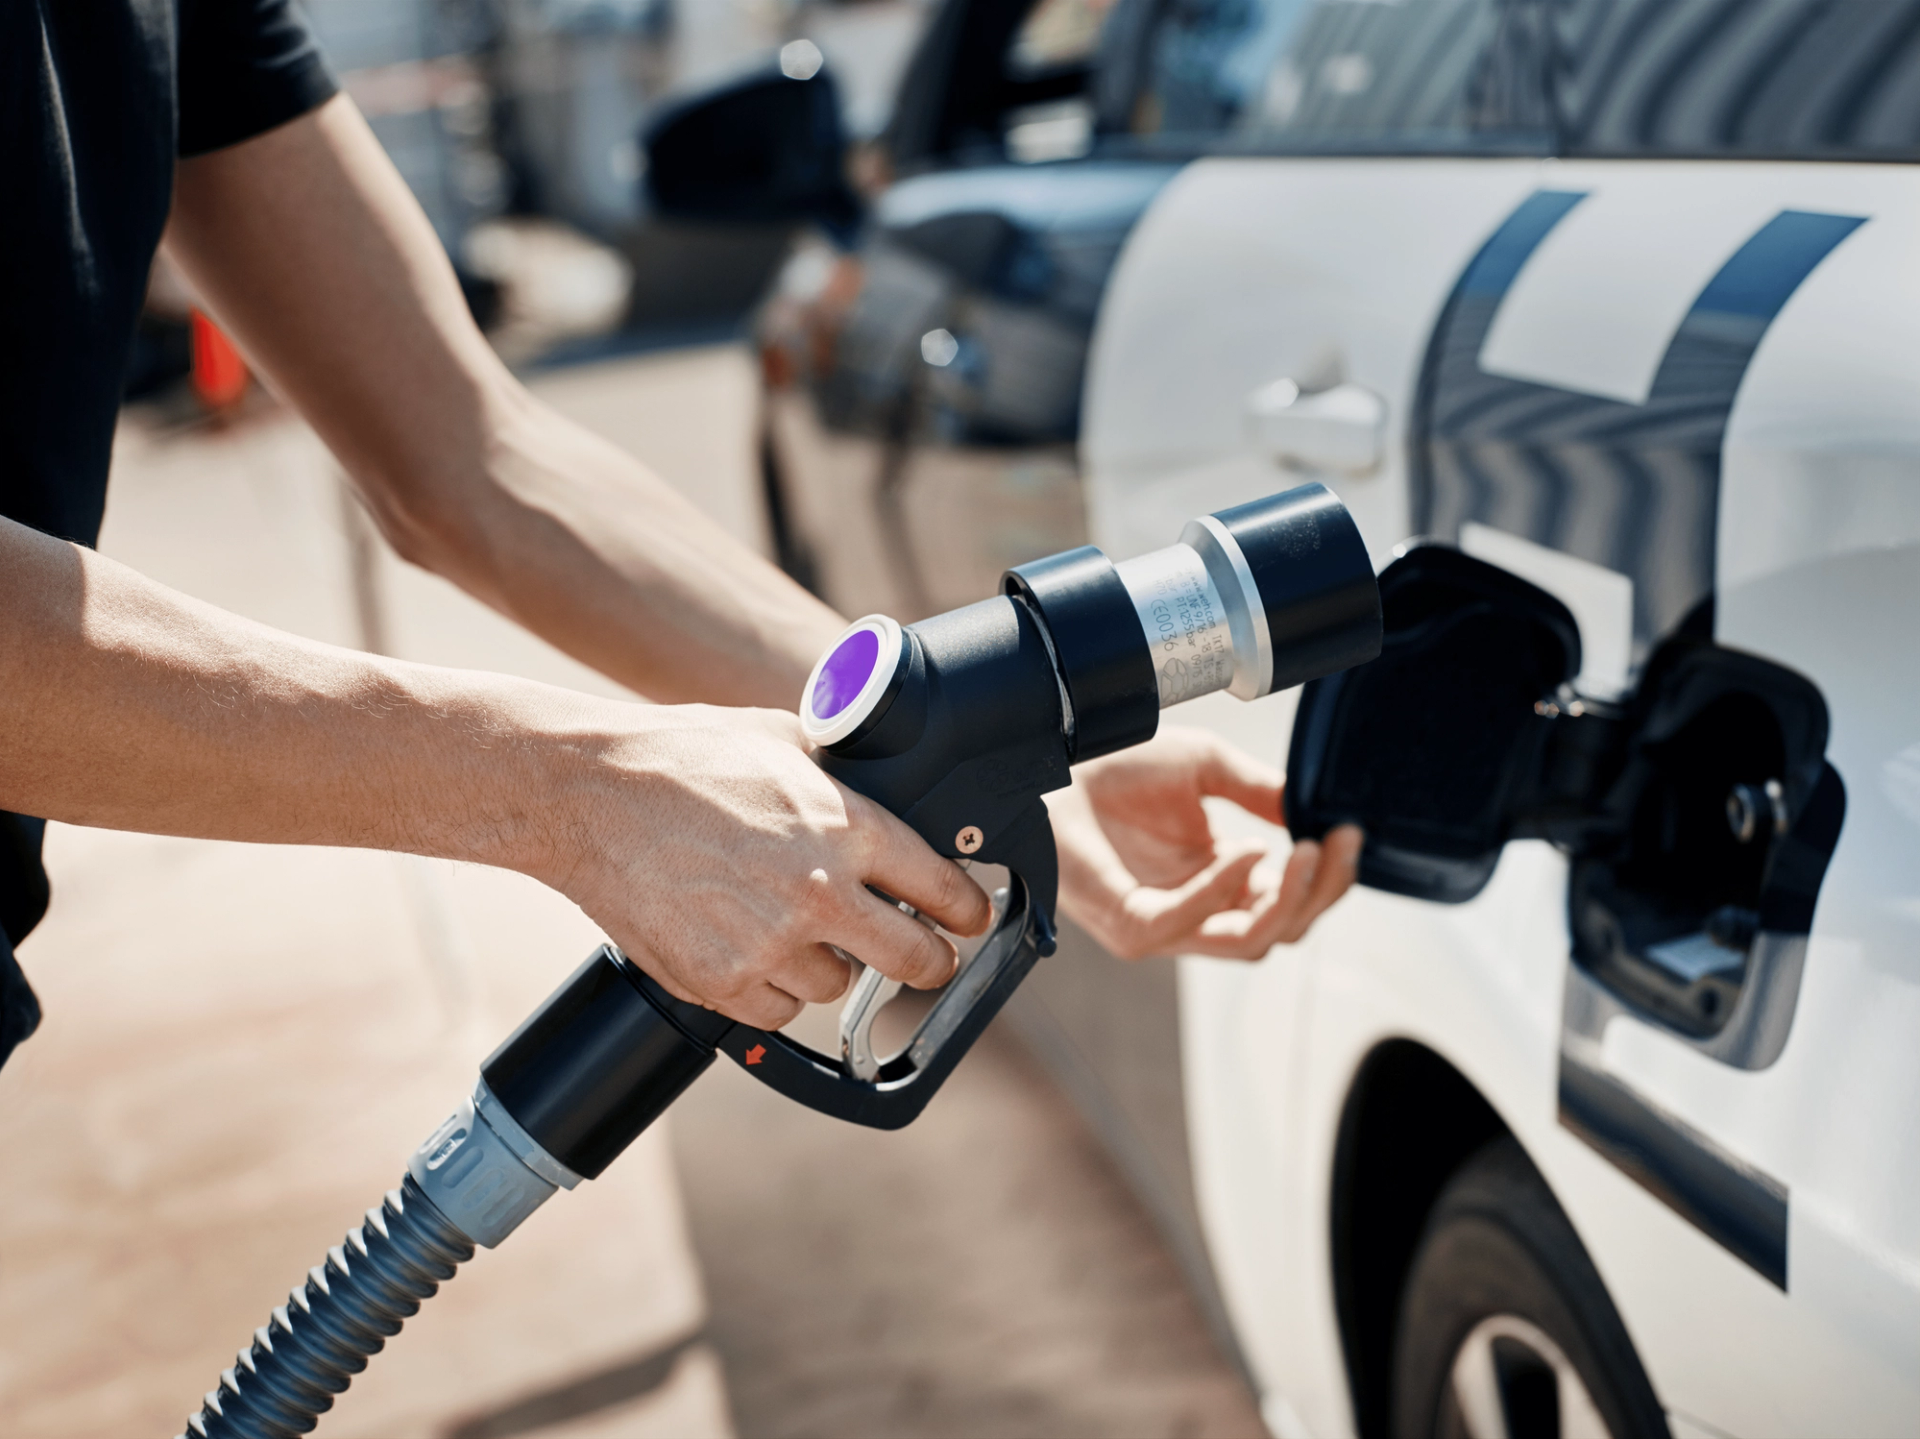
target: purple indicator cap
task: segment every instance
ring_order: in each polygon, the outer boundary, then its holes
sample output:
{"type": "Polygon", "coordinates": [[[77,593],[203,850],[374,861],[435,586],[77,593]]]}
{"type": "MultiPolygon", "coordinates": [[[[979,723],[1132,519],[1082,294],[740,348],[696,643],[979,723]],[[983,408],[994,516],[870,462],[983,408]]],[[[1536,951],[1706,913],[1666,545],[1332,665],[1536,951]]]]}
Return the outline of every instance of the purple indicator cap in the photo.
{"type": "Polygon", "coordinates": [[[822,666],[813,688],[810,703],[814,715],[823,720],[835,718],[856,699],[873,674],[880,649],[880,637],[871,629],[863,628],[847,636],[835,649],[822,666]]]}

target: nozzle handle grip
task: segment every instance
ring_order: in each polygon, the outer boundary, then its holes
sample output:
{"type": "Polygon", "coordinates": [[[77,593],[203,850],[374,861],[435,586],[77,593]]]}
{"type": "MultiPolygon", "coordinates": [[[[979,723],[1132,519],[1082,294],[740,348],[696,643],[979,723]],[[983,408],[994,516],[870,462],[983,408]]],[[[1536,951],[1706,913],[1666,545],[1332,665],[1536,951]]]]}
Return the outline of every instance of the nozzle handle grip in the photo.
{"type": "Polygon", "coordinates": [[[763,1083],[799,1103],[833,1117],[879,1129],[901,1129],[917,1117],[1038,960],[1054,951],[1056,940],[1051,914],[1057,888],[1057,857],[1045,807],[1036,801],[1022,819],[976,858],[1008,866],[1011,878],[995,924],[973,959],[944,990],[906,1048],[883,1064],[873,1080],[855,1078],[842,1058],[825,1055],[781,1033],[725,1021],[712,1011],[676,999],[631,964],[628,971],[644,995],[690,1039],[696,1031],[713,1037],[704,1041],[763,1083]]]}

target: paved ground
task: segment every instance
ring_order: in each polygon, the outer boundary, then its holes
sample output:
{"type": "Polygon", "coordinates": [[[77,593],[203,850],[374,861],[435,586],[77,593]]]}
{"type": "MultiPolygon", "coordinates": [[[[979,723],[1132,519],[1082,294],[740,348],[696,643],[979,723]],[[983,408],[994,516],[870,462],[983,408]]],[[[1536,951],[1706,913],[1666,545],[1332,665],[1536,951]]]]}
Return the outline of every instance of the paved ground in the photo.
{"type": "MultiPolygon", "coordinates": [[[[1252,1435],[1261,1431],[1243,1388],[1209,1343],[1163,1248],[1074,1115],[1012,1044],[989,1038],[919,1125],[897,1136],[854,1130],[797,1110],[728,1068],[701,1083],[673,1115],[604,1178],[546,1208],[498,1252],[479,1257],[356,1384],[322,1434],[449,1439],[832,1435],[1252,1435]]],[[[0,1152],[8,1155],[0,1228],[0,1409],[9,1437],[169,1433],[274,1302],[398,1176],[405,1153],[442,1115],[494,1041],[595,942],[591,926],[563,900],[513,876],[396,856],[202,843],[55,828],[56,909],[22,951],[49,1011],[45,1028],[0,1074],[0,1152]]],[[[180,435],[130,425],[123,434],[103,548],[171,584],[263,620],[323,639],[607,690],[606,683],[377,548],[344,505],[332,465],[298,424],[259,414],[232,428],[180,435]]],[[[641,454],[738,532],[756,539],[747,357],[719,349],[558,373],[540,381],[549,398],[641,454]]]]}
{"type": "MultiPolygon", "coordinates": [[[[895,1439],[1040,1439],[1040,1435],[1116,1439],[1221,1439],[1264,1434],[1240,1379],[1221,1361],[1161,1241],[1075,1113],[1019,1046],[997,1027],[980,1042],[919,1121],[897,1134],[870,1132],[800,1111],[733,1068],[704,1080],[676,1110],[675,1151],[713,1311],[707,1335],[724,1363],[740,1432],[758,1439],[895,1439]]],[[[831,1047],[831,1016],[815,1011],[810,1042],[831,1047]]]]}

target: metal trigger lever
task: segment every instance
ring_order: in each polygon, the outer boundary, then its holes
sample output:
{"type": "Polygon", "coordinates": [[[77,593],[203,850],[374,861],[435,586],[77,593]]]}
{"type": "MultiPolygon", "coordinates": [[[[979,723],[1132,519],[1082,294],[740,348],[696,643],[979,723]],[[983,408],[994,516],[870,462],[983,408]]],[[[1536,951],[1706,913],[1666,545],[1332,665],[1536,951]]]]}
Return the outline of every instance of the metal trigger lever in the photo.
{"type": "MultiPolygon", "coordinates": [[[[876,1080],[888,1060],[874,1054],[872,1030],[879,1013],[895,998],[903,986],[901,981],[893,979],[835,946],[835,953],[863,968],[843,1006],[839,1020],[840,1054],[847,1073],[855,1079],[870,1082],[876,1080]]],[[[897,907],[910,917],[931,929],[937,927],[910,904],[896,900],[897,907]]],[[[1004,910],[1003,900],[995,909],[1004,910]]],[[[961,967],[965,967],[967,960],[962,958],[961,967]]]]}
{"type": "Polygon", "coordinates": [[[862,973],[854,984],[840,1015],[840,1054],[847,1071],[855,1080],[872,1081],[878,1077],[883,1061],[873,1053],[872,1028],[879,1013],[899,992],[903,984],[872,967],[863,967],[862,973]]]}
{"type": "MultiPolygon", "coordinates": [[[[854,1079],[874,1081],[885,1062],[874,1054],[872,1046],[872,1027],[878,1015],[903,987],[901,981],[892,979],[837,946],[832,946],[836,954],[863,968],[843,1007],[839,1022],[841,1057],[846,1070],[854,1079]]],[[[902,912],[931,929],[936,926],[905,901],[893,901],[902,912]]]]}

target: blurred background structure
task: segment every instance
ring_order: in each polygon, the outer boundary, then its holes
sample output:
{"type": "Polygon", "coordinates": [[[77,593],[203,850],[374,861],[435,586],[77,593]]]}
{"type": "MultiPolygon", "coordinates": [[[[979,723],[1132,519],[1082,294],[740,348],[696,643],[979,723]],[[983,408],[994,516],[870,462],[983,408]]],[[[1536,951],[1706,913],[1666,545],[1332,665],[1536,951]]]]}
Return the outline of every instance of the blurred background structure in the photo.
{"type": "MultiPolygon", "coordinates": [[[[788,67],[832,68],[842,126],[855,147],[870,147],[887,122],[900,73],[926,19],[924,0],[313,0],[307,7],[341,82],[368,120],[445,244],[476,317],[515,359],[611,334],[604,347],[629,350],[736,336],[791,244],[794,223],[700,224],[659,216],[646,201],[644,131],[674,99],[769,66],[791,44],[788,67]]],[[[128,383],[135,397],[152,395],[187,372],[192,360],[184,296],[161,281],[128,383]]]]}

